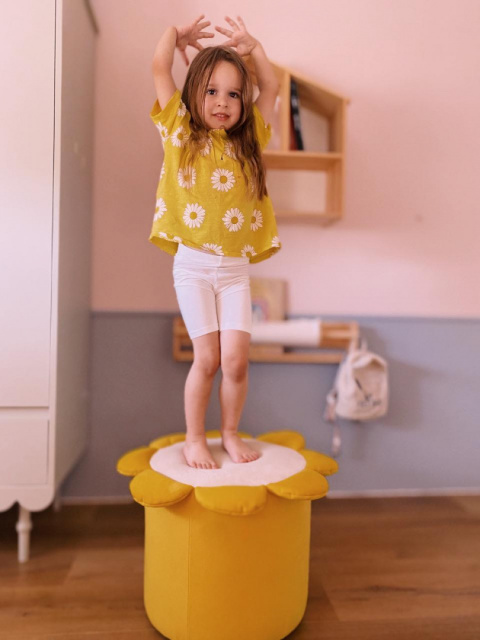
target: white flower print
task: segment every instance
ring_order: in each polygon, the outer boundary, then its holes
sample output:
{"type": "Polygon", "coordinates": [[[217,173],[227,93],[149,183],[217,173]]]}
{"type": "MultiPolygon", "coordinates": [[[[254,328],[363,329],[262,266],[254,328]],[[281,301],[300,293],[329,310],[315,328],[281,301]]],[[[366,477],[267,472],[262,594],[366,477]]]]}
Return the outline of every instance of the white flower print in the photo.
{"type": "Polygon", "coordinates": [[[159,181],[160,181],[165,173],[165,163],[162,163],[161,171],[159,181]]]}
{"type": "Polygon", "coordinates": [[[261,211],[255,209],[252,215],[251,222],[251,230],[255,231],[259,228],[263,226],[263,216],[261,211]]]}
{"type": "Polygon", "coordinates": [[[158,232],[157,235],[158,237],[171,241],[181,243],[183,242],[182,239],[176,236],[172,236],[172,234],[169,234],[165,232],[158,232]]]}
{"type": "Polygon", "coordinates": [[[224,255],[221,245],[217,245],[213,243],[203,243],[202,248],[213,252],[218,255],[224,255]]]}
{"type": "Polygon", "coordinates": [[[227,191],[231,189],[235,183],[234,173],[226,169],[216,169],[213,173],[211,177],[212,187],[220,191],[227,191]]]}
{"type": "Polygon", "coordinates": [[[200,150],[200,154],[205,157],[206,156],[211,152],[212,146],[213,146],[212,141],[209,137],[204,147],[200,150]]]}
{"type": "Polygon", "coordinates": [[[184,101],[180,101],[180,106],[178,109],[177,114],[179,117],[183,117],[185,115],[186,111],[186,105],[182,102],[184,101]]]}
{"type": "Polygon", "coordinates": [[[274,236],[272,239],[272,247],[280,247],[280,240],[278,236],[274,236]]]}
{"type": "Polygon", "coordinates": [[[177,147],[184,147],[189,138],[189,134],[186,131],[183,126],[180,126],[171,134],[170,139],[172,144],[177,147]]]}
{"type": "Polygon", "coordinates": [[[245,245],[241,251],[242,257],[249,257],[257,255],[255,251],[253,246],[249,245],[245,245]]]}
{"type": "Polygon", "coordinates": [[[200,227],[204,220],[205,216],[205,210],[197,203],[193,204],[188,204],[184,211],[183,218],[185,224],[191,228],[200,227]]]}
{"type": "Polygon", "coordinates": [[[154,218],[154,221],[161,219],[164,214],[167,210],[166,204],[163,198],[158,198],[156,202],[156,206],[154,218]]]}
{"type": "Polygon", "coordinates": [[[191,167],[187,167],[183,169],[181,167],[178,171],[178,182],[180,186],[186,188],[191,188],[195,184],[196,180],[196,170],[191,167]]]}
{"type": "Polygon", "coordinates": [[[157,123],[156,126],[158,130],[160,133],[163,145],[164,145],[169,136],[168,135],[168,130],[166,126],[161,124],[162,123],[157,123]]]}
{"type": "Polygon", "coordinates": [[[233,208],[228,210],[222,220],[229,231],[238,231],[242,226],[244,221],[244,217],[238,208],[233,208]]]}
{"type": "Polygon", "coordinates": [[[236,160],[236,156],[233,149],[233,145],[232,142],[227,140],[224,144],[224,153],[228,156],[236,160]]]}

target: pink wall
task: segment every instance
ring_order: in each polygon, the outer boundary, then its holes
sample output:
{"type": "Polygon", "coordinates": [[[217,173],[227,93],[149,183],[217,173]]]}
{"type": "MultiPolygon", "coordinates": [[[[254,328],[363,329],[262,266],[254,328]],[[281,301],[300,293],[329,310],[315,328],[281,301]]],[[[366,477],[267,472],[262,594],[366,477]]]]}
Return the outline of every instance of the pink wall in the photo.
{"type": "MultiPolygon", "coordinates": [[[[215,25],[226,26],[224,15],[235,18],[239,11],[251,33],[260,39],[270,59],[291,68],[349,97],[347,132],[346,203],[345,219],[328,229],[304,224],[278,224],[283,250],[269,260],[251,266],[251,277],[282,277],[289,282],[289,313],[305,314],[479,317],[480,256],[479,152],[480,74],[480,3],[476,0],[295,0],[223,2],[221,13],[213,0],[174,2],[151,0],[93,0],[93,5],[99,25],[96,107],[92,306],[93,310],[178,311],[171,275],[172,257],[147,242],[155,205],[155,190],[162,159],[162,142],[148,115],[156,96],[151,75],[151,60],[158,39],[168,25],[186,23],[203,13],[215,25]]],[[[173,75],[180,88],[187,71],[177,52],[173,75]]],[[[217,33],[203,44],[220,44],[226,38],[217,33]]],[[[189,48],[190,60],[196,51],[189,48]]]]}

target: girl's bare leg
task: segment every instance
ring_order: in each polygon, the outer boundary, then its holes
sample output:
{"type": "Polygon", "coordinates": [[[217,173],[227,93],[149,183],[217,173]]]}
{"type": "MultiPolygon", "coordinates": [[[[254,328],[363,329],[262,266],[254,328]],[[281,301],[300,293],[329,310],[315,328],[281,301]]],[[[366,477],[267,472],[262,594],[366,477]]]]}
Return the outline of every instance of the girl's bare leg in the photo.
{"type": "Polygon", "coordinates": [[[194,360],[186,380],[184,397],[185,401],[185,414],[187,430],[185,444],[183,448],[183,453],[188,465],[195,468],[204,469],[218,468],[207,445],[207,440],[205,434],[205,416],[215,375],[220,363],[220,355],[219,332],[215,331],[192,339],[194,351],[194,360]]]}
{"type": "Polygon", "coordinates": [[[223,446],[234,462],[249,462],[257,459],[260,455],[248,446],[237,434],[238,426],[248,390],[248,358],[250,339],[250,333],[239,330],[222,330],[220,334],[220,344],[221,366],[223,374],[219,391],[222,419],[221,429],[223,446]]]}

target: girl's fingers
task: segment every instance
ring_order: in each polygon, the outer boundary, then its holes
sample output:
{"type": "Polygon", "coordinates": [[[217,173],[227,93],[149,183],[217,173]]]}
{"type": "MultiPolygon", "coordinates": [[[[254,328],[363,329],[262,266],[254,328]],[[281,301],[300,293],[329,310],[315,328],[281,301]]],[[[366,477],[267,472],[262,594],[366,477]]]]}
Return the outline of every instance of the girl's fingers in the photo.
{"type": "Polygon", "coordinates": [[[215,35],[215,34],[207,32],[200,32],[197,37],[200,37],[204,38],[209,37],[214,37],[215,35]]]}
{"type": "Polygon", "coordinates": [[[237,19],[240,25],[245,29],[246,29],[245,25],[241,17],[239,16],[237,16],[237,19]]]}
{"type": "Polygon", "coordinates": [[[233,36],[232,35],[232,31],[229,30],[221,27],[216,26],[215,29],[221,33],[229,37],[233,36]]]}
{"type": "Polygon", "coordinates": [[[206,21],[202,23],[197,25],[198,30],[199,29],[203,29],[207,26],[211,24],[211,22],[210,21],[206,21]]]}
{"type": "Polygon", "coordinates": [[[234,27],[234,30],[239,30],[239,28],[233,20],[227,16],[226,15],[225,20],[234,27]]]}
{"type": "Polygon", "coordinates": [[[194,24],[195,24],[201,20],[201,19],[205,17],[205,14],[201,14],[198,18],[195,19],[194,24]]]}

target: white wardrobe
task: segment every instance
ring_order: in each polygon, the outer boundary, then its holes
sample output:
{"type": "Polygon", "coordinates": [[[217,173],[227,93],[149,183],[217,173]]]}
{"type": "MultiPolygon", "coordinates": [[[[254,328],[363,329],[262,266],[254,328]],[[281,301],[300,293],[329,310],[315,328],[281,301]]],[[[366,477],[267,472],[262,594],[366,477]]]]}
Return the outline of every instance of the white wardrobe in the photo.
{"type": "Polygon", "coordinates": [[[44,509],[52,503],[61,483],[85,450],[88,436],[91,230],[94,60],[95,46],[95,25],[89,4],[83,0],[3,0],[0,4],[0,76],[2,80],[2,97],[0,101],[0,513],[18,502],[19,561],[25,561],[29,554],[30,512],[44,509]]]}

